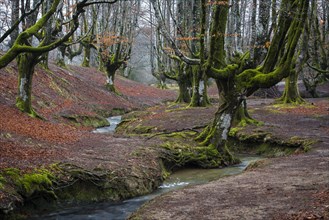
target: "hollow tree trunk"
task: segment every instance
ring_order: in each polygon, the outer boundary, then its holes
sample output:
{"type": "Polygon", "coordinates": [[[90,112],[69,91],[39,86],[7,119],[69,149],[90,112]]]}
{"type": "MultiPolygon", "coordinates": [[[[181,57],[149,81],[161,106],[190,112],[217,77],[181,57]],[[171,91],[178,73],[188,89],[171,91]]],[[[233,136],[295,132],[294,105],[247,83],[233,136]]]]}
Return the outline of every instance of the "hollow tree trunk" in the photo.
{"type": "Polygon", "coordinates": [[[37,115],[34,111],[31,104],[32,99],[31,101],[32,95],[31,97],[32,89],[32,80],[35,66],[37,63],[36,61],[38,57],[30,53],[23,53],[18,56],[17,60],[18,66],[18,70],[19,76],[18,81],[19,85],[18,90],[18,95],[16,101],[16,106],[23,112],[28,113],[31,117],[36,117],[37,115]]]}

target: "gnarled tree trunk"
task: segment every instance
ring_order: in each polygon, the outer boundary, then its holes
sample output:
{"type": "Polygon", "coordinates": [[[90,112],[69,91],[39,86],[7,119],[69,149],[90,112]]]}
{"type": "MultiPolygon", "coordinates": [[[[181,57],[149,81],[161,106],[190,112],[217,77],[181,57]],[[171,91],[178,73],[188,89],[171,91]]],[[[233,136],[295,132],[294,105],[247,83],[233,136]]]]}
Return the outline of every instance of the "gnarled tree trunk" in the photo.
{"type": "Polygon", "coordinates": [[[279,102],[281,102],[285,104],[291,103],[294,104],[300,104],[305,102],[301,96],[300,95],[298,87],[298,75],[297,71],[293,70],[292,70],[287,78],[286,77],[285,83],[285,87],[284,92],[282,96],[279,100],[279,102]]]}
{"type": "Polygon", "coordinates": [[[17,57],[18,69],[19,76],[18,81],[18,95],[16,99],[16,106],[22,111],[29,114],[30,116],[35,117],[38,115],[35,112],[32,107],[32,82],[34,71],[35,66],[38,62],[36,61],[38,57],[34,54],[30,53],[22,53],[17,57]]]}

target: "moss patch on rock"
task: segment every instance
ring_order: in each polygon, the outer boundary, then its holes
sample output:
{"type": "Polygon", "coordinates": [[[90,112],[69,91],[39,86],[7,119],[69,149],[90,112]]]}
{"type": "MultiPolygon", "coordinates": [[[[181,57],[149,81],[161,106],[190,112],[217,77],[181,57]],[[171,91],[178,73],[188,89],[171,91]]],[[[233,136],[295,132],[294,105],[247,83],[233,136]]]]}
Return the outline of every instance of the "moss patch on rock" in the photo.
{"type": "Polygon", "coordinates": [[[99,116],[80,115],[74,114],[62,114],[61,116],[66,119],[67,119],[77,125],[90,126],[95,128],[100,127],[109,126],[110,124],[107,120],[106,118],[99,116]]]}
{"type": "Polygon", "coordinates": [[[14,168],[8,168],[1,172],[1,183],[4,185],[8,184],[16,188],[18,194],[19,194],[25,198],[28,198],[38,193],[45,193],[54,196],[52,189],[52,181],[54,177],[51,172],[45,169],[40,169],[35,171],[31,173],[23,173],[19,170],[14,168]]]}
{"type": "Polygon", "coordinates": [[[224,155],[219,152],[213,145],[204,146],[200,146],[194,140],[196,132],[192,131],[184,131],[182,132],[175,132],[161,135],[161,139],[165,142],[159,146],[164,149],[162,152],[161,156],[163,160],[166,167],[170,170],[183,167],[192,166],[204,168],[216,168],[228,165],[239,161],[231,155],[224,155]],[[230,158],[234,158],[233,160],[230,158]]]}
{"type": "Polygon", "coordinates": [[[272,133],[261,130],[261,128],[253,128],[236,127],[231,130],[230,135],[229,146],[236,152],[246,151],[269,157],[276,157],[285,156],[296,153],[300,153],[309,151],[311,146],[317,141],[300,137],[295,136],[288,139],[282,137],[274,136],[272,133]]]}

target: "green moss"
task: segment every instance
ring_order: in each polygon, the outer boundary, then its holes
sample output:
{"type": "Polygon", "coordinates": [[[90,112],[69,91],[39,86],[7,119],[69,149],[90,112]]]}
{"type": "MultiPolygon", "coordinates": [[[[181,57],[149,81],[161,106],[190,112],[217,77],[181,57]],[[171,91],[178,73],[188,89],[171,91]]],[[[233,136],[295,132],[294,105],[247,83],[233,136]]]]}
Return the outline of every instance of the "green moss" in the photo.
{"type": "Polygon", "coordinates": [[[259,160],[251,162],[246,168],[245,171],[249,171],[253,170],[257,168],[264,167],[268,162],[268,160],[264,159],[263,160],[259,160]]]}
{"type": "Polygon", "coordinates": [[[235,140],[230,140],[230,146],[234,147],[234,151],[247,151],[250,153],[254,153],[262,155],[269,157],[277,157],[286,156],[292,154],[306,152],[310,150],[310,146],[316,142],[315,140],[311,140],[298,137],[292,137],[287,140],[285,140],[275,137],[270,133],[264,132],[260,130],[255,130],[251,133],[247,133],[241,130],[231,137],[235,140]]]}
{"type": "Polygon", "coordinates": [[[52,182],[50,178],[53,176],[48,173],[49,172],[44,172],[42,171],[41,173],[27,174],[23,175],[19,180],[19,183],[25,196],[30,196],[36,192],[44,191],[48,192],[51,186],[52,186],[52,182]]]}
{"type": "Polygon", "coordinates": [[[51,188],[54,177],[51,172],[45,169],[36,170],[32,173],[28,173],[22,174],[22,172],[15,168],[6,168],[1,174],[1,178],[0,182],[12,185],[17,191],[20,194],[24,197],[27,198],[37,193],[43,193],[51,195],[55,198],[55,196],[51,188]]]}
{"type": "Polygon", "coordinates": [[[317,142],[316,140],[312,139],[306,139],[301,137],[295,136],[291,137],[287,142],[289,145],[294,146],[299,146],[302,151],[304,152],[308,152],[311,148],[311,146],[317,142]]]}
{"type": "Polygon", "coordinates": [[[193,131],[184,131],[182,132],[171,132],[173,133],[163,135],[164,137],[171,138],[171,139],[174,138],[181,138],[185,139],[186,138],[190,138],[192,137],[197,133],[193,131]]]}
{"type": "Polygon", "coordinates": [[[240,127],[246,127],[247,125],[251,125],[251,124],[259,126],[264,125],[264,123],[260,121],[250,118],[244,117],[246,118],[241,119],[238,125],[240,127]]]}
{"type": "Polygon", "coordinates": [[[195,166],[203,168],[217,168],[224,165],[234,162],[230,159],[233,158],[232,155],[224,155],[220,154],[216,148],[212,145],[207,146],[203,147],[190,146],[168,141],[161,145],[162,148],[166,149],[162,156],[165,163],[171,169],[178,167],[191,166],[195,166]]]}
{"type": "Polygon", "coordinates": [[[0,189],[1,191],[4,187],[5,179],[1,174],[0,176],[0,189]]]}
{"type": "Polygon", "coordinates": [[[156,128],[153,126],[144,126],[140,124],[139,124],[131,131],[137,134],[147,134],[152,132],[152,129],[156,128]]]}
{"type": "Polygon", "coordinates": [[[95,116],[81,115],[77,115],[73,114],[71,115],[61,115],[62,117],[67,119],[73,122],[73,123],[77,125],[90,126],[95,128],[100,127],[109,126],[110,124],[106,119],[100,116],[95,116]]]}
{"type": "Polygon", "coordinates": [[[233,137],[234,136],[241,130],[243,129],[240,127],[233,127],[235,128],[231,128],[229,134],[229,136],[233,137]]]}
{"type": "Polygon", "coordinates": [[[121,108],[113,108],[111,112],[111,115],[122,115],[126,113],[125,109],[121,108]]]}
{"type": "Polygon", "coordinates": [[[303,107],[306,108],[313,108],[317,107],[315,106],[310,103],[305,102],[301,103],[281,103],[279,99],[276,103],[277,104],[274,104],[268,107],[269,108],[275,108],[279,110],[282,109],[291,109],[303,107]]]}

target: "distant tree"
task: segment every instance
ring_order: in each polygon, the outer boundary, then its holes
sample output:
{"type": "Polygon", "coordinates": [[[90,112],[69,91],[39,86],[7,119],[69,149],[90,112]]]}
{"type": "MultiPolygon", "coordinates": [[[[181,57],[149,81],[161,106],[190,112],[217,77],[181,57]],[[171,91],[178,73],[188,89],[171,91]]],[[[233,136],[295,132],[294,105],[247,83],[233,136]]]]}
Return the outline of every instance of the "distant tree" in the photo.
{"type": "MultiPolygon", "coordinates": [[[[12,0],[11,3],[11,25],[12,27],[16,25],[15,24],[19,19],[19,0],[12,0]]],[[[10,41],[8,46],[11,47],[13,46],[14,42],[17,37],[19,33],[19,29],[17,28],[15,28],[10,34],[10,41]]]]}
{"type": "Polygon", "coordinates": [[[305,66],[302,70],[302,79],[306,88],[306,90],[310,93],[312,97],[317,97],[319,96],[316,90],[317,86],[322,83],[329,80],[329,60],[328,62],[329,54],[329,12],[329,7],[325,0],[323,0],[317,5],[315,1],[311,3],[311,11],[309,16],[310,18],[307,24],[307,31],[304,35],[303,51],[302,55],[303,59],[303,65],[305,66]]]}
{"type": "Polygon", "coordinates": [[[208,80],[207,76],[203,73],[199,62],[191,63],[185,63],[188,67],[184,68],[191,73],[183,73],[180,62],[185,62],[178,56],[173,56],[172,49],[171,50],[173,43],[182,53],[197,60],[200,56],[199,34],[200,24],[200,0],[186,1],[157,1],[151,1],[154,10],[158,21],[158,29],[157,36],[158,42],[157,47],[165,49],[157,53],[159,58],[162,56],[162,62],[166,65],[159,65],[159,73],[165,73],[164,75],[171,79],[176,75],[176,79],[181,79],[185,78],[190,83],[185,83],[185,85],[179,85],[180,91],[177,101],[182,102],[188,101],[190,107],[201,106],[205,106],[209,104],[207,92],[207,86],[208,80]],[[173,66],[177,67],[177,71],[171,69],[173,66]],[[188,94],[190,94],[190,98],[186,98],[188,94]],[[193,10],[186,10],[186,8],[190,8],[193,10]],[[172,75],[171,72],[175,72],[176,74],[172,75]],[[168,57],[173,61],[168,61],[168,57]],[[163,55],[171,54],[165,57],[163,55]],[[176,4],[176,8],[172,6],[176,4]],[[181,91],[184,89],[189,91],[181,91]],[[178,65],[171,65],[177,63],[178,65]],[[191,77],[189,79],[185,77],[191,77]],[[186,97],[183,99],[180,97],[186,97]]]}
{"type": "Polygon", "coordinates": [[[115,86],[114,86],[115,74],[118,69],[130,59],[132,45],[136,32],[138,17],[140,10],[140,4],[141,4],[139,0],[129,1],[121,1],[118,5],[114,6],[117,7],[109,16],[102,21],[103,24],[106,23],[112,19],[115,22],[110,26],[109,24],[106,29],[102,29],[98,36],[98,43],[99,55],[101,64],[104,68],[107,75],[107,81],[106,85],[107,89],[113,92],[116,92],[115,86]]]}

